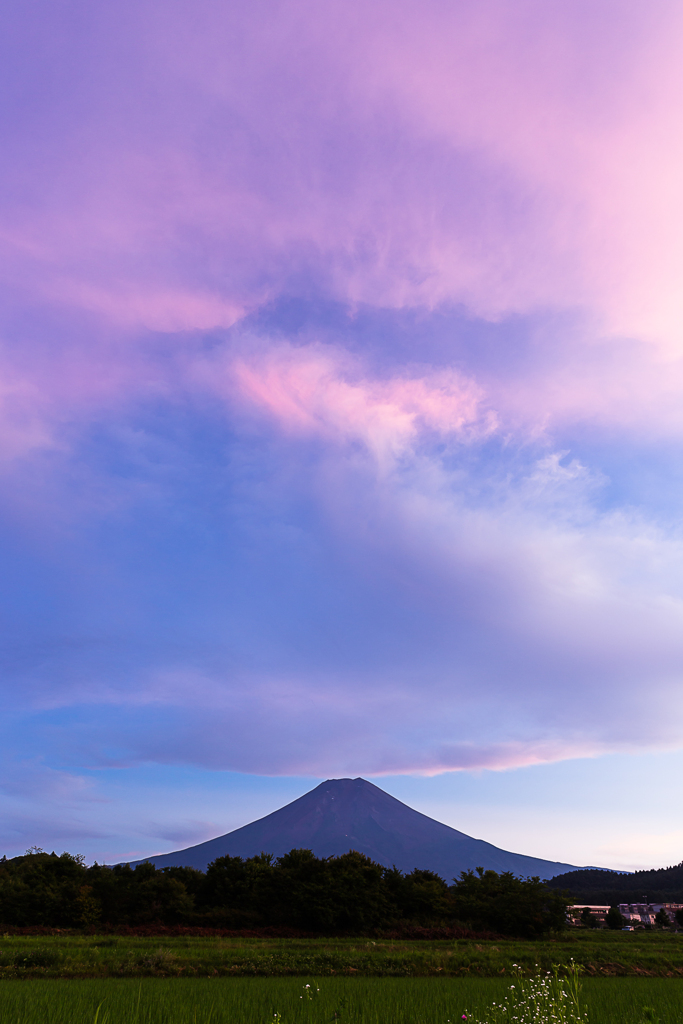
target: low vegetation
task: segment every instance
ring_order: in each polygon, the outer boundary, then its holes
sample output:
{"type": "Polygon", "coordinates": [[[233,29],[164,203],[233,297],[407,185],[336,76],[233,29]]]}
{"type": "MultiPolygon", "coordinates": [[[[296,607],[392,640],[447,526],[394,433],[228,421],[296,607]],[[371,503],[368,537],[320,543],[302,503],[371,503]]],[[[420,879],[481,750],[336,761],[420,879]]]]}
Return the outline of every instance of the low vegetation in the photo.
{"type": "MultiPolygon", "coordinates": [[[[39,981],[5,982],[0,989],[1,1021],[25,1024],[217,1024],[419,1024],[463,1024],[463,1012],[474,1022],[494,1021],[489,1012],[493,1003],[501,1004],[509,993],[509,980],[464,977],[456,979],[335,978],[310,976],[297,979],[249,978],[202,980],[39,981]],[[302,997],[308,984],[312,999],[302,997]]],[[[631,978],[617,979],[584,979],[581,994],[582,1012],[587,1012],[589,1024],[678,1024],[683,1018],[683,986],[672,981],[631,978]]],[[[533,1024],[550,1024],[551,1016],[521,1018],[533,1024]]]]}
{"type": "Polygon", "coordinates": [[[538,970],[552,971],[554,964],[575,962],[587,977],[642,976],[683,979],[683,935],[659,931],[629,933],[570,929],[557,938],[529,940],[482,939],[432,940],[261,938],[254,937],[102,935],[64,934],[42,935],[5,935],[0,938],[0,979],[60,978],[211,978],[249,976],[402,977],[471,977],[512,978],[518,966],[526,977],[538,970]]]}

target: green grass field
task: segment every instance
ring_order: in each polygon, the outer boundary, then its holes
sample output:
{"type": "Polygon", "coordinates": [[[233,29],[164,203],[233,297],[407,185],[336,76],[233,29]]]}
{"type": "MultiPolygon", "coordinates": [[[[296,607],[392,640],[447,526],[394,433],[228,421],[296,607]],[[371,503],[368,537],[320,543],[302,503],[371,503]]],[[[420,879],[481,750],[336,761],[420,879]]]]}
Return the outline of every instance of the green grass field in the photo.
{"type": "Polygon", "coordinates": [[[0,979],[53,978],[214,977],[259,975],[276,977],[312,975],[332,977],[340,975],[387,977],[509,977],[514,962],[533,972],[536,965],[547,971],[555,963],[567,963],[571,958],[583,965],[587,976],[639,975],[683,978],[683,935],[657,931],[631,933],[579,930],[566,932],[555,941],[476,940],[402,941],[355,939],[268,939],[177,937],[150,938],[108,935],[1,936],[0,941],[0,979]]]}
{"type": "MultiPolygon", "coordinates": [[[[7,981],[0,985],[0,1021],[4,1024],[101,1024],[273,1024],[275,1014],[281,1014],[281,1024],[443,1024],[459,1022],[464,1010],[483,1016],[486,1007],[502,995],[506,982],[499,979],[463,978],[310,978],[305,979],[259,978],[172,979],[57,981],[7,981]],[[300,998],[305,983],[321,990],[311,1002],[300,998]]],[[[585,980],[582,993],[591,1024],[639,1024],[657,1019],[663,1024],[679,1024],[683,1019],[683,981],[666,979],[608,978],[585,980]]]]}

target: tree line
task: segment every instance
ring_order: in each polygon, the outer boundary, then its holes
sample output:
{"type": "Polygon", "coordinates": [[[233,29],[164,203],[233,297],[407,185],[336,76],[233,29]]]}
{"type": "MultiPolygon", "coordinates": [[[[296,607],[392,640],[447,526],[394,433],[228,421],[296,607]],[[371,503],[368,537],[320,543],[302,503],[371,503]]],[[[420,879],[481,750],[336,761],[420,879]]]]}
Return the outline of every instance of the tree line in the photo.
{"type": "Polygon", "coordinates": [[[432,871],[417,870],[407,873],[380,865],[355,850],[340,856],[317,858],[310,850],[296,849],[276,859],[266,853],[250,858],[223,856],[213,861],[204,872],[188,867],[156,868],[153,864],[125,865],[86,865],[83,858],[66,853],[59,855],[34,849],[19,857],[0,860],[0,926],[111,929],[149,925],[180,925],[244,930],[267,927],[286,927],[317,934],[370,934],[405,923],[423,927],[457,926],[523,937],[536,937],[564,927],[569,894],[546,886],[538,877],[522,879],[508,872],[465,871],[450,885],[432,871]]]}
{"type": "Polygon", "coordinates": [[[583,869],[565,873],[557,876],[547,882],[548,887],[562,890],[569,889],[574,897],[574,903],[599,904],[605,905],[609,904],[651,902],[683,902],[683,862],[677,865],[655,870],[644,870],[628,873],[596,869],[583,869]]]}

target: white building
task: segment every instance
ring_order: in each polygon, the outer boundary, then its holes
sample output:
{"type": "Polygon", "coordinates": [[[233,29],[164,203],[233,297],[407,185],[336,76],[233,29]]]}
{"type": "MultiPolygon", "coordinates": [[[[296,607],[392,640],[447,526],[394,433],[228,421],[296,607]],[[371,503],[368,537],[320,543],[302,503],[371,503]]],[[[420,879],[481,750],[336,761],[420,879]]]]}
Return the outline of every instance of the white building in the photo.
{"type": "MultiPolygon", "coordinates": [[[[643,903],[619,904],[618,908],[627,926],[635,927],[642,926],[654,927],[656,914],[661,910],[665,910],[671,924],[675,924],[675,915],[677,911],[683,909],[683,903],[643,903]]],[[[585,909],[589,910],[592,918],[596,921],[599,927],[605,926],[609,905],[596,905],[579,904],[567,907],[567,913],[570,924],[581,925],[582,914],[585,909]]]]}
{"type": "Polygon", "coordinates": [[[671,924],[675,924],[675,917],[676,911],[683,909],[683,904],[677,903],[644,903],[620,904],[619,910],[628,923],[635,926],[639,925],[648,925],[653,926],[655,922],[655,916],[660,910],[664,910],[668,917],[671,924]]]}
{"type": "Polygon", "coordinates": [[[610,908],[610,905],[596,905],[579,904],[567,907],[567,913],[573,924],[579,924],[581,921],[582,914],[585,909],[589,910],[593,918],[602,926],[605,924],[606,916],[610,908]]]}

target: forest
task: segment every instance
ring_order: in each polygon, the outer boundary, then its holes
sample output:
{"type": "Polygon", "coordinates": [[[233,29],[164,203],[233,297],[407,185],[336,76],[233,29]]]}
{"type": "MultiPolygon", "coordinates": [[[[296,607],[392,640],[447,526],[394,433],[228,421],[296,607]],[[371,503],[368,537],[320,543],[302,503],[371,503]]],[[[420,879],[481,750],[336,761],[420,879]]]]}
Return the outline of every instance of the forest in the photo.
{"type": "Polygon", "coordinates": [[[571,892],[574,904],[612,905],[622,903],[655,902],[683,902],[683,861],[680,864],[661,869],[636,871],[632,873],[622,873],[597,869],[577,870],[556,876],[546,883],[548,887],[561,891],[567,890],[571,892]]]}
{"type": "Polygon", "coordinates": [[[563,928],[570,895],[558,888],[550,889],[537,878],[520,879],[512,874],[480,869],[464,872],[450,885],[431,871],[415,870],[408,874],[378,864],[354,850],[338,857],[318,858],[309,850],[293,850],[277,859],[265,853],[248,859],[226,856],[212,862],[205,873],[189,867],[156,868],[151,864],[103,866],[96,863],[87,867],[82,857],[64,853],[59,855],[34,849],[19,857],[0,860],[0,926],[96,929],[170,925],[241,930],[284,927],[310,934],[371,935],[390,928],[468,928],[533,939],[563,928]]]}

